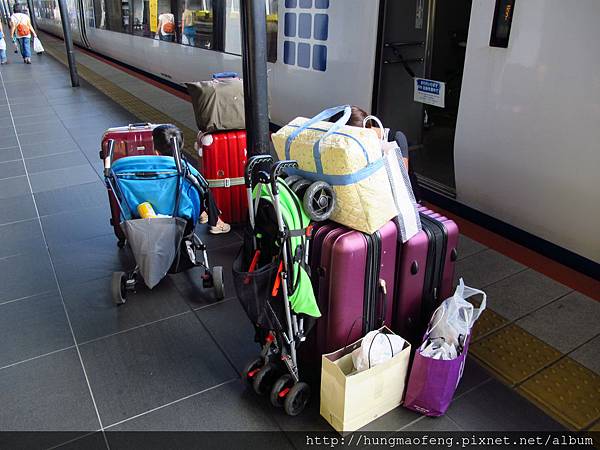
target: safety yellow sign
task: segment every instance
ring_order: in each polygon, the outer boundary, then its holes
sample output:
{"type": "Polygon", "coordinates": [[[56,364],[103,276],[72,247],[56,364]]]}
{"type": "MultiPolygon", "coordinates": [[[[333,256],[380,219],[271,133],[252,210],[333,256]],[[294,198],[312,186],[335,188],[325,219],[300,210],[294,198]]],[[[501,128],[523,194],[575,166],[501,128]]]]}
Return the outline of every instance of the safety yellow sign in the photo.
{"type": "Polygon", "coordinates": [[[157,31],[158,25],[158,0],[149,0],[149,9],[150,31],[154,33],[157,31]]]}

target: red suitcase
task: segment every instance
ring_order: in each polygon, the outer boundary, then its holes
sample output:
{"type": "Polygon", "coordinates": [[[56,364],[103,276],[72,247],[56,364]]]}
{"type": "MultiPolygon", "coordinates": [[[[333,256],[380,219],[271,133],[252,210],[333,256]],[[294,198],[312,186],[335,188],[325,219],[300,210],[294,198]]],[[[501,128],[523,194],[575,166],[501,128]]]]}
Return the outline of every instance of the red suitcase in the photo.
{"type": "MultiPolygon", "coordinates": [[[[101,148],[99,155],[101,160],[105,159],[109,140],[114,140],[115,144],[113,152],[113,162],[118,159],[128,156],[145,155],[154,155],[154,149],[152,133],[154,125],[147,123],[137,123],[126,126],[111,128],[106,131],[102,137],[101,148]]],[[[119,241],[121,247],[125,241],[125,236],[120,226],[120,211],[118,205],[111,188],[107,185],[110,206],[111,210],[111,217],[110,222],[114,229],[114,232],[119,241]]]]}
{"type": "Polygon", "coordinates": [[[452,294],[453,281],[457,251],[459,231],[457,225],[452,221],[424,207],[419,208],[422,230],[399,248],[396,278],[396,288],[392,329],[398,334],[416,343],[422,336],[428,321],[432,313],[443,300],[452,294]]]}
{"type": "Polygon", "coordinates": [[[221,219],[228,223],[241,223],[247,220],[247,200],[244,183],[244,170],[247,158],[246,143],[246,131],[240,131],[227,131],[201,135],[198,141],[199,154],[201,158],[201,172],[208,181],[219,209],[222,211],[221,219]]]}
{"type": "Polygon", "coordinates": [[[380,327],[383,323],[391,324],[393,316],[393,300],[396,257],[398,242],[398,228],[394,222],[390,222],[371,236],[332,223],[324,224],[315,229],[311,246],[311,272],[321,314],[309,338],[312,343],[310,352],[319,355],[339,349],[359,339],[368,332],[380,327]]]}

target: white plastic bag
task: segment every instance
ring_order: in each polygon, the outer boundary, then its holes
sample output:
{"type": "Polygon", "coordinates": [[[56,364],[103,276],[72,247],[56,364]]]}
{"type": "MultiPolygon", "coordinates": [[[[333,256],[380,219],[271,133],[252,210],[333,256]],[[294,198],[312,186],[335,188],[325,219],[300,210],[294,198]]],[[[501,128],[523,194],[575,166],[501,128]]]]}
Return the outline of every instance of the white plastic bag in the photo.
{"type": "Polygon", "coordinates": [[[402,337],[392,334],[382,333],[379,329],[368,333],[362,340],[361,346],[352,352],[352,360],[355,368],[360,372],[383,363],[387,361],[402,351],[405,345],[405,341],[402,337]]]}
{"type": "Polygon", "coordinates": [[[0,50],[6,50],[6,42],[4,38],[0,38],[0,50]]]}
{"type": "Polygon", "coordinates": [[[35,37],[34,36],[33,45],[35,53],[39,54],[44,52],[45,51],[43,46],[39,38],[35,37]]]}
{"type": "Polygon", "coordinates": [[[434,313],[430,322],[430,327],[427,333],[428,337],[419,350],[422,355],[430,358],[448,360],[455,359],[461,352],[474,324],[486,307],[486,295],[483,291],[466,286],[461,278],[453,296],[445,300],[434,313]],[[483,296],[480,307],[476,308],[466,299],[479,294],[483,296]]]}

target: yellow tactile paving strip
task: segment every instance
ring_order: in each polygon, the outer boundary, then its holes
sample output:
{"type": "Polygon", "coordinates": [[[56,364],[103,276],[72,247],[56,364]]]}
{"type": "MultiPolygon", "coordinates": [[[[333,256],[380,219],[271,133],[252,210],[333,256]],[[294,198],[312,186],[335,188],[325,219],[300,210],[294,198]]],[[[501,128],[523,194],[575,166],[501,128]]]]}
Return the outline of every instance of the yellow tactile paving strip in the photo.
{"type": "MultiPolygon", "coordinates": [[[[171,123],[178,127],[183,133],[185,143],[184,152],[195,161],[197,156],[193,148],[197,133],[176,120],[150,105],[134,95],[120,87],[106,78],[96,73],[77,60],[77,69],[80,78],[86,81],[115,102],[137,117],[141,122],[160,123],[171,123]]],[[[63,64],[67,66],[67,59],[64,50],[62,41],[55,42],[49,40],[45,47],[46,52],[63,64]]]]}
{"type": "Polygon", "coordinates": [[[600,376],[568,357],[565,357],[524,382],[518,389],[525,396],[546,410],[550,410],[564,423],[575,429],[582,429],[588,427],[600,417],[600,376]]]}
{"type": "Polygon", "coordinates": [[[472,338],[471,342],[474,343],[480,340],[486,336],[490,333],[499,329],[508,324],[509,322],[508,320],[491,310],[490,309],[486,309],[485,313],[481,315],[473,328],[472,334],[472,338]]]}
{"type": "Polygon", "coordinates": [[[495,375],[571,430],[584,430],[597,422],[595,426],[600,432],[600,376],[585,367],[496,313],[488,309],[480,316],[481,328],[474,331],[482,337],[477,340],[477,334],[474,334],[474,342],[470,347],[470,354],[495,375]]]}
{"type": "Polygon", "coordinates": [[[471,355],[474,356],[511,386],[524,381],[533,374],[561,358],[562,354],[514,324],[512,324],[492,334],[488,337],[476,342],[470,347],[471,355]]]}
{"type": "MultiPolygon", "coordinates": [[[[483,313],[473,331],[473,341],[469,352],[483,365],[547,413],[571,429],[581,430],[591,426],[590,431],[600,431],[600,376],[568,357],[495,312],[489,309],[483,313]]],[[[79,76],[144,122],[161,123],[173,123],[183,131],[186,144],[185,152],[195,159],[193,145],[197,134],[192,130],[78,62],[79,76]]],[[[45,46],[48,53],[62,63],[67,64],[61,42],[49,42],[45,46]]]]}

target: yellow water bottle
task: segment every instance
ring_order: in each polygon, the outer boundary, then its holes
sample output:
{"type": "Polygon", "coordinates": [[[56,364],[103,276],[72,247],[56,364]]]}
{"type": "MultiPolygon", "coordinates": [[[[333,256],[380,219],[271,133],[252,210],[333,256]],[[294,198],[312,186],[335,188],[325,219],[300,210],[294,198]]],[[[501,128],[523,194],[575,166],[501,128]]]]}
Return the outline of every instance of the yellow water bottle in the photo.
{"type": "Polygon", "coordinates": [[[147,202],[143,202],[137,206],[137,210],[140,217],[144,219],[152,218],[156,218],[157,216],[155,212],[151,203],[147,202]]]}

